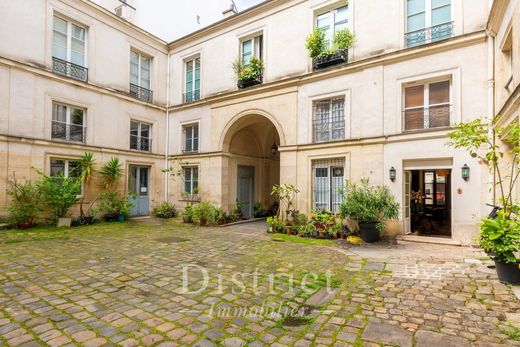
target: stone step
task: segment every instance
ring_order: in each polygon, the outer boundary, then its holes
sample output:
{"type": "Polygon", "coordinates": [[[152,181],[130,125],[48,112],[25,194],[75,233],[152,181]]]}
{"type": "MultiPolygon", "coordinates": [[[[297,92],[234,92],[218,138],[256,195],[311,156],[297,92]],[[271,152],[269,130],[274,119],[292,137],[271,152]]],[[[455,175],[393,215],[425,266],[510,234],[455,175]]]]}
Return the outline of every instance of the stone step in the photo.
{"type": "Polygon", "coordinates": [[[0,224],[0,230],[4,230],[8,229],[9,225],[7,224],[0,224]]]}
{"type": "Polygon", "coordinates": [[[450,238],[436,237],[424,236],[408,235],[404,235],[399,238],[399,240],[411,242],[427,243],[432,244],[448,245],[457,246],[462,246],[462,244],[461,243],[450,238]]]}

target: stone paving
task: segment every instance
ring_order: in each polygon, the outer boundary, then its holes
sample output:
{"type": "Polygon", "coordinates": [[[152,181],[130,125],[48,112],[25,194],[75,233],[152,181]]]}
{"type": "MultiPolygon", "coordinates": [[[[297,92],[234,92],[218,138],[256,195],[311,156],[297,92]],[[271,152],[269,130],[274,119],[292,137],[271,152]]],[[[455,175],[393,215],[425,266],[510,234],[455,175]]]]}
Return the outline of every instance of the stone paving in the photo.
{"type": "Polygon", "coordinates": [[[29,233],[0,231],[0,345],[19,346],[73,346],[318,346],[520,346],[520,333],[508,324],[507,319],[520,312],[520,304],[509,287],[499,283],[480,253],[456,247],[402,243],[394,249],[379,244],[348,249],[335,244],[330,247],[273,241],[265,232],[263,224],[217,228],[194,228],[152,221],[148,223],[103,225],[63,231],[41,231],[29,233]],[[325,302],[315,306],[309,305],[326,285],[328,279],[333,290],[325,302]],[[183,293],[183,264],[192,264],[186,275],[191,293],[183,293]],[[292,311],[306,313],[292,324],[283,314],[292,311]],[[244,277],[232,277],[238,273],[249,274],[244,277]],[[301,289],[304,282],[311,291],[301,289]]]}

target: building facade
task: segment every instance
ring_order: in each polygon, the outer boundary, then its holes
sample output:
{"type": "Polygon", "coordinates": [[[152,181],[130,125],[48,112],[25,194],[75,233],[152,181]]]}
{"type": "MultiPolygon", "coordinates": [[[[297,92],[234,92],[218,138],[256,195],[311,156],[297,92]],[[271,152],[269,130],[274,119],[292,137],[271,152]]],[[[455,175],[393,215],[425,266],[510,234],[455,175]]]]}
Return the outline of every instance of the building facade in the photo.
{"type": "MultiPolygon", "coordinates": [[[[94,152],[101,163],[116,155],[125,162],[126,174],[121,190],[140,193],[149,204],[140,213],[167,199],[180,207],[195,196],[232,211],[239,204],[245,216],[252,217],[254,203],[267,208],[275,202],[270,193],[274,184],[293,183],[300,189],[295,208],[306,213],[316,209],[338,210],[344,181],[368,178],[371,183],[387,185],[402,206],[403,231],[454,238],[461,243],[469,243],[478,229],[475,222],[488,211],[490,177],[486,166],[466,153],[446,146],[448,133],[453,124],[496,113],[495,106],[512,96],[497,92],[493,82],[497,71],[497,84],[504,78],[494,64],[499,62],[499,50],[491,43],[504,36],[504,23],[513,19],[516,1],[503,1],[508,10],[498,11],[489,1],[437,0],[402,0],[389,2],[330,0],[270,0],[168,44],[131,24],[134,8],[127,2],[104,3],[112,12],[88,0],[32,0],[32,6],[0,0],[0,13],[10,13],[0,24],[0,163],[0,209],[8,203],[4,193],[8,180],[35,178],[34,166],[46,172],[66,171],[84,151],[94,152]],[[305,38],[316,27],[323,29],[329,42],[337,31],[348,28],[356,35],[354,45],[336,57],[340,63],[324,68],[308,57],[305,38]],[[239,85],[233,63],[250,64],[252,56],[264,61],[263,74],[252,86],[239,85]],[[493,17],[497,17],[493,36],[488,34],[493,17]],[[461,168],[469,167],[471,177],[462,177],[461,168]]],[[[97,188],[86,194],[94,197],[97,188]]]]}

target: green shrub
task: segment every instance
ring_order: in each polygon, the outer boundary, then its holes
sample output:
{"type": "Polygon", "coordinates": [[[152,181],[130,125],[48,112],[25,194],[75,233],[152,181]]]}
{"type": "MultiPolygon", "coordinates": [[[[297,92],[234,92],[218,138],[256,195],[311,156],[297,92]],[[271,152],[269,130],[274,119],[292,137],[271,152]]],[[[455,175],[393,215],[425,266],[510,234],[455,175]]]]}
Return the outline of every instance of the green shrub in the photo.
{"type": "Polygon", "coordinates": [[[41,194],[43,206],[48,210],[52,219],[55,220],[66,216],[70,208],[80,200],[79,194],[81,193],[81,179],[69,177],[65,177],[61,174],[52,177],[40,172],[41,178],[38,182],[37,186],[41,194]]]}
{"type": "Polygon", "coordinates": [[[162,218],[174,218],[176,215],[176,211],[173,204],[171,204],[168,202],[164,202],[162,205],[153,209],[152,214],[157,217],[162,218]]]}
{"type": "Polygon", "coordinates": [[[129,198],[121,198],[118,192],[114,191],[110,191],[100,194],[100,203],[97,210],[106,220],[114,220],[119,217],[123,217],[124,219],[128,219],[130,215],[130,211],[134,204],[127,199],[129,198]]]}
{"type": "Polygon", "coordinates": [[[104,181],[105,188],[110,190],[114,188],[122,177],[123,173],[122,163],[120,161],[118,157],[113,157],[103,165],[100,171],[101,176],[103,177],[104,181]]]}
{"type": "Polygon", "coordinates": [[[264,64],[262,60],[256,57],[251,57],[249,65],[244,65],[241,58],[238,58],[233,64],[233,68],[237,76],[238,80],[242,81],[246,81],[251,80],[258,78],[262,75],[264,68],[264,64]]]}
{"type": "Polygon", "coordinates": [[[41,203],[41,195],[36,184],[28,181],[24,183],[19,183],[15,181],[9,183],[9,187],[7,193],[11,200],[8,209],[9,217],[8,219],[9,223],[18,226],[24,225],[27,226],[32,226],[42,208],[41,203]]]}
{"type": "Polygon", "coordinates": [[[352,46],[352,45],[354,41],[354,34],[347,28],[345,28],[345,29],[337,31],[334,35],[333,40],[333,44],[334,50],[345,50],[352,46]]]}
{"type": "Polygon", "coordinates": [[[215,220],[215,215],[216,207],[210,203],[208,202],[202,202],[198,204],[193,208],[193,215],[199,222],[202,225],[212,224],[215,220]]]}
{"type": "Polygon", "coordinates": [[[340,212],[342,218],[350,217],[358,222],[369,223],[377,223],[380,230],[384,227],[384,221],[392,219],[397,219],[399,215],[400,204],[396,201],[387,186],[370,186],[368,179],[363,179],[360,184],[355,183],[348,181],[344,194],[344,199],[340,206],[340,212]]]}
{"type": "Polygon", "coordinates": [[[277,217],[276,216],[272,216],[267,218],[267,224],[271,227],[273,232],[283,232],[284,226],[284,222],[277,217]]]}
{"type": "Polygon", "coordinates": [[[316,27],[308,36],[306,39],[306,47],[309,53],[309,56],[314,59],[318,58],[321,54],[327,50],[327,43],[325,37],[325,31],[321,29],[316,27]]]}
{"type": "Polygon", "coordinates": [[[517,217],[512,216],[507,218],[506,211],[499,211],[496,219],[486,218],[482,221],[480,226],[481,232],[479,236],[479,242],[481,247],[497,261],[505,263],[517,263],[518,261],[516,255],[520,250],[520,222],[517,217]]]}

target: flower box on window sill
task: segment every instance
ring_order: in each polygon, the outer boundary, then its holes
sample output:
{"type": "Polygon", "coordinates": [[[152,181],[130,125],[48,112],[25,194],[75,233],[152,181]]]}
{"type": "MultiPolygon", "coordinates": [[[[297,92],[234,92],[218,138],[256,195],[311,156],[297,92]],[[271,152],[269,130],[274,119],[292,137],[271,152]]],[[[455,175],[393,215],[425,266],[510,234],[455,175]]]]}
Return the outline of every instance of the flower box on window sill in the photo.
{"type": "Polygon", "coordinates": [[[314,59],[313,62],[313,66],[314,70],[324,69],[325,68],[336,65],[346,63],[348,62],[348,50],[339,50],[332,54],[332,55],[314,59]]]}
{"type": "Polygon", "coordinates": [[[179,201],[183,202],[187,202],[196,203],[201,202],[201,196],[198,194],[186,194],[182,196],[182,197],[179,201]]]}
{"type": "Polygon", "coordinates": [[[257,76],[259,77],[242,80],[238,80],[237,85],[238,88],[241,89],[248,88],[257,85],[262,84],[262,76],[257,76]]]}

